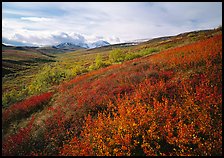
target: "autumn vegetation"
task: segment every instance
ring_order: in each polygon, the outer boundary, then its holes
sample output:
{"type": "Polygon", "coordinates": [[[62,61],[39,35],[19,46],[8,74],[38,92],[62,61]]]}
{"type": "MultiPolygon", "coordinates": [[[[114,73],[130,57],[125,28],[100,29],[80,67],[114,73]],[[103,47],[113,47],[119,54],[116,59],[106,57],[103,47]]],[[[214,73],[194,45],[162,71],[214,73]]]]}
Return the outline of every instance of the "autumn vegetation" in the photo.
{"type": "MultiPolygon", "coordinates": [[[[3,126],[4,131],[2,155],[21,155],[44,156],[49,155],[72,156],[218,156],[222,155],[222,32],[190,43],[175,45],[179,41],[174,41],[173,46],[161,42],[149,48],[112,49],[107,56],[100,54],[95,55],[91,64],[87,64],[78,68],[72,73],[67,69],[54,68],[45,66],[42,75],[38,75],[28,87],[27,91],[31,96],[19,102],[15,103],[3,110],[3,126]],[[10,124],[14,124],[22,119],[25,123],[15,132],[10,131],[10,124]],[[37,89],[34,85],[40,85],[37,89]]],[[[194,37],[193,34],[187,38],[194,37]]]]}
{"type": "MultiPolygon", "coordinates": [[[[60,155],[115,155],[119,156],[124,155],[165,155],[169,156],[180,155],[220,155],[222,150],[222,132],[221,128],[222,124],[222,114],[221,65],[222,58],[221,51],[221,35],[210,39],[186,46],[173,49],[169,51],[162,52],[149,58],[140,61],[145,62],[153,63],[147,67],[145,63],[140,67],[144,75],[134,74],[143,81],[137,83],[132,81],[132,91],[130,95],[126,93],[121,96],[122,89],[114,101],[108,101],[106,110],[98,112],[96,118],[89,114],[85,118],[85,124],[80,135],[73,137],[69,143],[64,145],[60,155]],[[194,71],[188,76],[184,72],[189,70],[194,71]]],[[[133,73],[129,71],[128,78],[133,73]]]]}

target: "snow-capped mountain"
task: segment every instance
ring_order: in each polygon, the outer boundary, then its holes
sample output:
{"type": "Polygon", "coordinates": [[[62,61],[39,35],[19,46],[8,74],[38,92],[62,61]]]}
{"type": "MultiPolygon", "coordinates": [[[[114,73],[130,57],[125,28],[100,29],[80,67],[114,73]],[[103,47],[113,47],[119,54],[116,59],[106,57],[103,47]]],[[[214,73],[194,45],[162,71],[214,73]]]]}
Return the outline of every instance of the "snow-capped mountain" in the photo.
{"type": "Polygon", "coordinates": [[[74,49],[89,48],[93,48],[100,47],[108,45],[110,45],[110,43],[106,41],[102,40],[97,41],[92,43],[80,43],[82,42],[78,43],[66,42],[59,44],[55,46],[51,46],[54,48],[61,49],[74,49]]]}
{"type": "Polygon", "coordinates": [[[64,42],[66,43],[62,43],[55,46],[53,46],[53,48],[64,49],[71,49],[84,48],[88,48],[88,45],[85,43],[76,43],[64,42]]]}
{"type": "Polygon", "coordinates": [[[102,40],[101,40],[91,43],[88,44],[89,48],[95,48],[105,46],[110,45],[110,43],[106,41],[102,40]]]}

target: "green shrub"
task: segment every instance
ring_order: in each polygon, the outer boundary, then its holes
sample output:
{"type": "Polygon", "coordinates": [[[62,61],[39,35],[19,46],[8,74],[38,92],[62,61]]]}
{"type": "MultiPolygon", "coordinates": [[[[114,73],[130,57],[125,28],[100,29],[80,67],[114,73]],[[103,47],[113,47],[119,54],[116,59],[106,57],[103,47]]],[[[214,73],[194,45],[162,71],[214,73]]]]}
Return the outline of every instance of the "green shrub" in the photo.
{"type": "Polygon", "coordinates": [[[72,77],[73,77],[82,73],[83,67],[79,65],[76,65],[71,68],[66,70],[68,71],[66,73],[69,78],[72,77]]]}
{"type": "Polygon", "coordinates": [[[98,54],[96,57],[95,61],[95,65],[93,62],[93,64],[89,66],[89,70],[91,71],[92,70],[100,69],[98,68],[104,67],[110,65],[108,63],[103,61],[102,56],[103,55],[98,54]]]}
{"type": "Polygon", "coordinates": [[[20,90],[16,90],[14,89],[8,92],[3,94],[2,97],[2,106],[5,107],[6,107],[23,99],[27,96],[27,92],[28,92],[26,88],[23,89],[19,91],[20,90]]]}
{"type": "Polygon", "coordinates": [[[132,53],[130,52],[125,55],[125,60],[131,60],[135,58],[141,57],[142,56],[138,53],[132,53]]]}
{"type": "Polygon", "coordinates": [[[14,89],[12,90],[11,91],[4,94],[3,93],[2,99],[2,103],[3,107],[9,106],[8,105],[16,102],[17,98],[17,91],[14,90],[14,89]]]}
{"type": "Polygon", "coordinates": [[[150,54],[154,52],[158,52],[160,50],[156,48],[147,48],[149,49],[142,50],[141,53],[142,57],[143,55],[147,55],[150,54]]]}
{"type": "Polygon", "coordinates": [[[96,57],[95,61],[95,65],[97,69],[105,66],[105,65],[102,59],[102,55],[98,54],[96,57]]]}
{"type": "Polygon", "coordinates": [[[54,66],[55,67],[48,65],[44,66],[40,72],[40,73],[37,74],[34,79],[28,87],[29,94],[35,94],[37,93],[46,91],[50,86],[56,85],[70,76],[71,76],[71,73],[65,69],[60,68],[62,67],[54,66]]]}
{"type": "Polygon", "coordinates": [[[112,63],[124,61],[125,57],[125,55],[123,55],[123,53],[121,49],[114,49],[110,52],[109,57],[109,59],[112,63]]]}
{"type": "Polygon", "coordinates": [[[96,70],[95,64],[91,64],[88,69],[91,71],[94,70],[96,70]]]}

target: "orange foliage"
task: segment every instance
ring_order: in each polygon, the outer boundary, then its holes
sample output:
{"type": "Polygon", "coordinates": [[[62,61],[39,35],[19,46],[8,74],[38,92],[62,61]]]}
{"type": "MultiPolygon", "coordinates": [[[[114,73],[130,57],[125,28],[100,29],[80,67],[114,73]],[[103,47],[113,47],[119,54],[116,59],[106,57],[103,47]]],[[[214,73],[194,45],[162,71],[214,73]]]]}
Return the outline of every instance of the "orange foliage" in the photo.
{"type": "MultiPolygon", "coordinates": [[[[38,140],[34,140],[30,143],[28,138],[20,132],[11,138],[5,140],[3,147],[4,155],[13,155],[10,148],[12,138],[18,141],[15,150],[20,145],[32,148],[24,151],[19,149],[14,155],[36,155],[91,156],[95,155],[104,156],[116,155],[117,156],[159,155],[166,156],[175,156],[182,155],[187,156],[204,155],[209,156],[222,155],[222,41],[222,35],[215,36],[195,43],[180,47],[170,49],[150,56],[139,58],[119,64],[100,69],[77,77],[59,87],[59,91],[54,103],[58,105],[53,108],[48,108],[49,112],[53,113],[50,117],[45,120],[45,127],[38,140]],[[26,141],[21,143],[20,134],[26,141]]],[[[48,94],[47,97],[40,97],[40,99],[30,98],[31,102],[25,101],[13,107],[17,107],[26,114],[30,113],[34,107],[38,107],[43,100],[49,100],[52,94],[48,94]],[[24,108],[23,105],[32,105],[24,108]]],[[[28,137],[31,130],[31,124],[25,131],[28,137]]]]}
{"type": "Polygon", "coordinates": [[[125,155],[165,155],[169,156],[180,155],[222,155],[222,91],[220,87],[222,87],[221,60],[222,62],[222,36],[218,35],[206,40],[185,46],[168,50],[145,59],[136,59],[134,62],[141,60],[141,62],[149,62],[153,65],[148,69],[156,71],[152,74],[148,74],[144,80],[132,85],[132,93],[119,95],[111,102],[107,104],[107,109],[103,111],[99,111],[97,115],[93,117],[89,114],[85,119],[86,120],[80,135],[75,135],[72,140],[64,145],[60,152],[61,155],[103,155],[114,155],[118,156],[125,155]],[[187,70],[193,72],[188,76],[183,72],[187,70]],[[186,75],[185,77],[180,75],[186,75]]]}

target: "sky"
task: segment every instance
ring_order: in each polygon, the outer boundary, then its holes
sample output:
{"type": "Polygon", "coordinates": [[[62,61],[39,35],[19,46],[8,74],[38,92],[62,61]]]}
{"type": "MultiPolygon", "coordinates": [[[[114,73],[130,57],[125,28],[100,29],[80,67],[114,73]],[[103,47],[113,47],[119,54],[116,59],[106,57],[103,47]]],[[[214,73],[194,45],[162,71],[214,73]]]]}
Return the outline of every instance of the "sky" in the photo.
{"type": "Polygon", "coordinates": [[[112,44],[132,41],[138,39],[149,39],[164,36],[176,35],[181,33],[186,32],[204,29],[211,29],[216,28],[222,24],[222,2],[2,2],[2,39],[3,43],[13,45],[22,45],[39,46],[56,45],[65,42],[81,43],[85,42],[89,43],[98,41],[99,40],[105,40],[112,44]]]}

